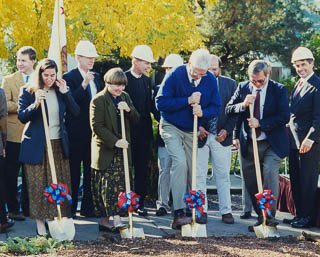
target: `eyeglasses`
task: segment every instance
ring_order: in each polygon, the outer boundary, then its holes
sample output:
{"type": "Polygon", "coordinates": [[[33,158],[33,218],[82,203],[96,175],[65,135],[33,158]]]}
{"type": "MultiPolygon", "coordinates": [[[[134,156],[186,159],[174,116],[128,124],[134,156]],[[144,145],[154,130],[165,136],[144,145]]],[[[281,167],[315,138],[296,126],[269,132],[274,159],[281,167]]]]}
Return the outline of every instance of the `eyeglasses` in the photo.
{"type": "Polygon", "coordinates": [[[190,75],[193,77],[200,77],[201,78],[207,75],[206,72],[202,74],[194,70],[196,69],[191,65],[190,66],[190,75]]]}
{"type": "Polygon", "coordinates": [[[255,84],[260,84],[261,85],[265,83],[266,79],[265,77],[264,79],[256,80],[250,79],[252,80],[250,80],[252,84],[257,85],[255,84]]]}

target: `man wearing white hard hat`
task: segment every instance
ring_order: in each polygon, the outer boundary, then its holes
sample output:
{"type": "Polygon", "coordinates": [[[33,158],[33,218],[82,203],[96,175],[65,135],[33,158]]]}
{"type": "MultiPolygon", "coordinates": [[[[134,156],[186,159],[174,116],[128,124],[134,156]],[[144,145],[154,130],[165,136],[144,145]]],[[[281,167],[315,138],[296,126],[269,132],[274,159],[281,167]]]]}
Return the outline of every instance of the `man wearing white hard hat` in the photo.
{"type": "Polygon", "coordinates": [[[293,52],[291,61],[296,71],[300,78],[291,94],[290,100],[291,104],[290,111],[289,133],[290,143],[289,168],[292,194],[296,209],[296,216],[292,219],[285,219],[284,223],[290,223],[293,228],[304,228],[312,226],[316,217],[316,195],[318,180],[319,169],[320,149],[320,78],[313,72],[314,64],[314,57],[312,53],[308,48],[303,47],[299,47],[293,52]]]}
{"type": "Polygon", "coordinates": [[[134,190],[140,197],[140,206],[137,211],[139,215],[146,216],[148,211],[144,207],[144,200],[147,193],[149,168],[148,165],[151,155],[151,143],[153,138],[152,121],[150,114],[152,110],[152,92],[151,81],[147,74],[151,67],[151,63],[155,62],[152,51],[148,45],[138,45],[133,50],[131,55],[132,57],[132,66],[130,70],[126,71],[126,74],[128,81],[125,91],[129,94],[135,107],[140,115],[140,121],[131,128],[131,138],[132,160],[134,168],[134,190]]]}
{"type": "MultiPolygon", "coordinates": [[[[206,181],[207,179],[209,155],[211,158],[212,164],[212,168],[214,171],[219,200],[219,209],[222,216],[222,222],[229,224],[234,224],[234,219],[232,215],[230,189],[231,185],[230,178],[231,159],[232,155],[231,150],[233,130],[235,126],[237,118],[235,117],[228,117],[224,111],[227,104],[233,95],[237,87],[235,80],[221,75],[221,69],[222,63],[220,58],[215,55],[210,55],[211,59],[211,63],[208,70],[217,78],[219,94],[221,99],[222,109],[218,117],[216,117],[210,120],[204,120],[203,125],[199,127],[200,132],[198,146],[197,181],[197,188],[205,193],[207,189],[206,181]]],[[[207,199],[204,208],[204,214],[198,219],[198,223],[207,224],[207,199]]]]}
{"type": "Polygon", "coordinates": [[[192,151],[194,115],[199,116],[199,123],[201,124],[203,118],[211,119],[219,114],[221,102],[218,91],[216,78],[207,70],[210,66],[210,56],[208,51],[204,49],[198,49],[191,54],[188,64],[177,67],[168,73],[162,83],[156,98],[156,107],[161,112],[160,129],[160,133],[170,156],[172,160],[172,166],[170,172],[170,186],[173,198],[174,218],[171,227],[174,229],[178,229],[183,225],[191,223],[191,218],[187,217],[184,211],[186,204],[184,200],[185,193],[191,188],[192,176],[192,151]]]}
{"type": "Polygon", "coordinates": [[[66,122],[69,140],[70,154],[70,165],[72,192],[72,216],[75,217],[76,215],[78,200],[78,195],[81,173],[81,162],[83,165],[83,195],[80,213],[83,216],[90,217],[94,217],[94,209],[92,200],[91,187],[91,131],[89,121],[89,105],[91,100],[103,87],[99,74],[91,71],[94,65],[95,59],[98,55],[95,46],[89,41],[80,41],[76,47],[75,54],[78,67],[63,75],[63,79],[65,79],[75,100],[80,107],[80,115],[75,117],[67,113],[66,122]]]}
{"type": "MultiPolygon", "coordinates": [[[[172,162],[171,158],[159,133],[159,125],[158,127],[157,138],[156,142],[158,147],[158,166],[159,170],[158,189],[158,199],[156,203],[157,207],[156,216],[163,216],[167,214],[170,209],[168,202],[169,202],[170,184],[170,170],[172,162]]],[[[165,70],[167,75],[170,70],[179,66],[183,65],[183,60],[180,55],[176,54],[171,54],[166,57],[164,62],[162,66],[165,70]]],[[[160,119],[160,112],[155,109],[154,116],[159,123],[160,119]]],[[[157,85],[154,89],[154,96],[156,96],[158,91],[159,91],[160,85],[157,85]]]]}

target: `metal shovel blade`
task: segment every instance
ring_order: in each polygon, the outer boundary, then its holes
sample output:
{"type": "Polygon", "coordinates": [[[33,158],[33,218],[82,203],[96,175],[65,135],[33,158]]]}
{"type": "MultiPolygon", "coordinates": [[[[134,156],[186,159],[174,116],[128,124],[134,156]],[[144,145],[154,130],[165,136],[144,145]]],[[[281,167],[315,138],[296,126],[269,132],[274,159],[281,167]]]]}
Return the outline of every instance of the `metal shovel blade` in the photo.
{"type": "Polygon", "coordinates": [[[276,227],[274,226],[269,226],[262,224],[261,225],[253,227],[257,238],[261,238],[276,237],[280,237],[280,234],[278,232],[276,227]]]}
{"type": "Polygon", "coordinates": [[[72,218],[68,218],[64,217],[60,219],[62,220],[58,220],[58,218],[54,218],[54,220],[50,221],[48,221],[49,230],[52,237],[53,238],[59,240],[57,241],[73,240],[73,239],[75,235],[75,228],[74,223],[72,218]]]}
{"type": "Polygon", "coordinates": [[[183,225],[181,227],[181,235],[184,237],[207,237],[206,226],[205,224],[199,224],[195,222],[192,222],[194,223],[183,225]]]}
{"type": "Polygon", "coordinates": [[[133,227],[132,229],[128,228],[121,230],[120,231],[121,238],[130,238],[128,239],[136,238],[140,238],[145,239],[145,236],[143,228],[135,228],[133,227]]]}

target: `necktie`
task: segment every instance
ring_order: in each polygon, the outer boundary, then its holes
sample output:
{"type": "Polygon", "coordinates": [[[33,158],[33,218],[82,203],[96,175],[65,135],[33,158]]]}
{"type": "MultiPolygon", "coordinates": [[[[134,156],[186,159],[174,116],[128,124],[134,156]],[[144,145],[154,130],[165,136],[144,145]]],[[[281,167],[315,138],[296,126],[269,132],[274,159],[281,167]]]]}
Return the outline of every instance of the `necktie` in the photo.
{"type": "Polygon", "coordinates": [[[30,76],[28,74],[26,77],[26,83],[28,83],[30,76]]]}
{"type": "MultiPolygon", "coordinates": [[[[256,95],[254,105],[254,117],[259,120],[260,120],[260,92],[261,90],[259,89],[257,90],[256,91],[256,95]]],[[[256,131],[256,137],[258,138],[261,134],[261,128],[259,127],[255,129],[256,131]]]]}
{"type": "Polygon", "coordinates": [[[298,94],[303,86],[303,82],[304,81],[300,80],[297,85],[295,91],[293,98],[295,98],[298,94]]]}

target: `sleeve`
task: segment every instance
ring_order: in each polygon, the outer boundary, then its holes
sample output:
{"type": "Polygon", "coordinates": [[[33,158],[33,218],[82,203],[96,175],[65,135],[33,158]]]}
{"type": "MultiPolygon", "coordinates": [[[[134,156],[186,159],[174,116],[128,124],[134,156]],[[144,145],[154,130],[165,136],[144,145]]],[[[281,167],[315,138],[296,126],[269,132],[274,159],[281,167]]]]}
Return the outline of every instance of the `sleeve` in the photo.
{"type": "MultiPolygon", "coordinates": [[[[211,96],[211,101],[209,105],[202,109],[203,115],[203,117],[201,118],[211,119],[219,115],[221,108],[221,100],[217,85],[217,81],[214,77],[214,82],[210,83],[214,89],[211,96]]],[[[200,99],[200,103],[201,105],[201,101],[200,99]]]]}
{"type": "Polygon", "coordinates": [[[309,135],[308,138],[314,141],[318,142],[319,138],[320,130],[320,91],[318,87],[316,87],[315,92],[313,96],[313,107],[314,105],[312,116],[312,126],[311,126],[307,135],[309,135]]]}
{"type": "Polygon", "coordinates": [[[4,148],[6,147],[7,135],[7,115],[8,117],[7,106],[6,97],[3,89],[0,92],[0,126],[1,136],[3,147],[4,148]]]}
{"type": "Polygon", "coordinates": [[[128,116],[131,123],[136,124],[139,120],[140,118],[140,114],[138,112],[135,108],[131,99],[129,95],[127,93],[126,98],[126,102],[128,105],[130,109],[130,110],[129,114],[128,112],[124,112],[125,116],[128,116]]]}
{"type": "Polygon", "coordinates": [[[18,109],[18,103],[14,101],[13,100],[12,92],[10,84],[10,79],[6,78],[4,78],[2,84],[2,88],[4,89],[5,95],[7,101],[7,105],[8,113],[12,113],[16,114],[18,109]]]}
{"type": "Polygon", "coordinates": [[[76,117],[77,116],[80,114],[80,108],[78,104],[75,101],[72,95],[71,94],[70,89],[67,93],[63,94],[62,95],[67,107],[67,109],[72,115],[76,117]]]}
{"type": "MultiPolygon", "coordinates": [[[[229,133],[227,134],[232,134],[233,131],[235,127],[238,117],[236,116],[233,117],[229,116],[228,116],[226,121],[224,125],[223,124],[223,128],[229,133]]],[[[236,90],[236,82],[234,81],[232,81],[231,84],[232,89],[231,90],[232,94],[231,92],[232,96],[236,90]]],[[[222,110],[223,112],[226,110],[222,110]]]]}
{"type": "Polygon", "coordinates": [[[227,115],[232,116],[236,115],[246,110],[242,110],[242,103],[244,99],[241,92],[242,88],[241,83],[237,88],[235,92],[229,102],[226,107],[225,112],[227,115]]]}
{"type": "Polygon", "coordinates": [[[68,87],[69,87],[72,95],[74,99],[77,103],[81,103],[85,98],[87,94],[87,90],[83,89],[82,85],[83,79],[78,81],[72,76],[72,73],[68,73],[64,75],[63,78],[66,82],[68,87]]]}
{"type": "Polygon", "coordinates": [[[41,112],[40,108],[35,105],[34,101],[34,97],[32,97],[31,93],[30,93],[26,91],[26,87],[22,87],[20,90],[19,101],[18,115],[18,119],[24,124],[26,124],[28,122],[33,120],[36,116],[38,112],[41,112]]]}

